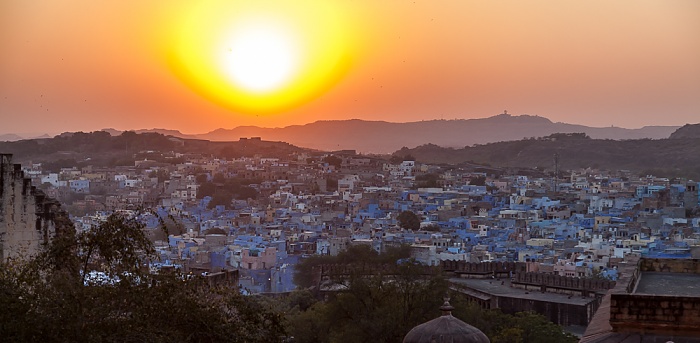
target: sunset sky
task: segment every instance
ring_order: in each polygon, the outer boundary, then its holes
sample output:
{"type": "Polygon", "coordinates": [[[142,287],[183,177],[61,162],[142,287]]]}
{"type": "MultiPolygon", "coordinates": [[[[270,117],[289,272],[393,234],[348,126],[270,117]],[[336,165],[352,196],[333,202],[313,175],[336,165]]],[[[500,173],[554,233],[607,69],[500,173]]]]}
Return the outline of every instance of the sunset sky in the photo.
{"type": "Polygon", "coordinates": [[[324,120],[356,118],[400,122],[440,119],[482,118],[502,113],[539,115],[556,121],[594,126],[617,126],[633,128],[649,125],[680,125],[700,122],[700,0],[503,1],[435,0],[240,1],[136,0],[105,1],[83,0],[0,0],[0,133],[59,133],[65,131],[91,131],[107,128],[125,129],[166,128],[194,134],[244,125],[278,127],[324,120]]]}

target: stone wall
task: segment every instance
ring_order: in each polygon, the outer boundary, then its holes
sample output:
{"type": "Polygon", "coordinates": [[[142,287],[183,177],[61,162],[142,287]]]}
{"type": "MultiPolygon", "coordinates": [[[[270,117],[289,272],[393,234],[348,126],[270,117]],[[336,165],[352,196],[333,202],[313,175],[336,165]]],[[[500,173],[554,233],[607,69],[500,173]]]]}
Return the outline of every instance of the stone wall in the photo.
{"type": "Polygon", "coordinates": [[[525,312],[532,311],[543,315],[550,321],[559,325],[565,326],[574,325],[587,326],[598,307],[598,302],[592,301],[584,305],[569,304],[565,303],[550,301],[525,299],[514,297],[496,296],[495,300],[498,304],[497,308],[501,309],[504,313],[513,314],[520,312],[525,312]]]}
{"type": "Polygon", "coordinates": [[[636,264],[634,272],[627,272],[629,280],[623,287],[618,287],[612,290],[610,296],[610,303],[609,322],[614,331],[656,334],[687,335],[700,336],[700,295],[696,297],[650,294],[633,294],[642,272],[659,272],[700,274],[700,261],[696,259],[655,259],[641,258],[636,264]]]}
{"type": "Polygon", "coordinates": [[[668,296],[633,294],[612,294],[610,312],[610,324],[615,331],[629,332],[679,333],[695,333],[700,335],[700,298],[696,297],[668,296]]]}
{"type": "Polygon", "coordinates": [[[505,313],[512,314],[531,311],[541,314],[554,323],[565,326],[574,325],[587,326],[600,304],[599,298],[592,298],[584,303],[577,303],[557,301],[546,297],[540,297],[542,299],[524,298],[516,294],[509,294],[501,292],[494,292],[490,293],[462,284],[452,282],[449,289],[460,293],[472,302],[484,309],[499,309],[505,313]]]}
{"type": "Polygon", "coordinates": [[[659,272],[682,273],[687,273],[700,274],[700,259],[657,259],[644,258],[639,261],[639,272],[659,272]]]}
{"type": "Polygon", "coordinates": [[[452,261],[446,260],[441,262],[441,266],[444,271],[456,273],[461,277],[468,278],[509,277],[518,272],[523,272],[527,270],[526,264],[522,262],[482,262],[478,263],[461,261],[452,261]]]}
{"type": "MultiPolygon", "coordinates": [[[[353,277],[389,276],[402,274],[403,270],[395,264],[372,265],[360,263],[354,264],[323,264],[312,267],[313,278],[312,283],[318,286],[327,281],[336,281],[353,277]]],[[[431,277],[440,274],[440,269],[429,266],[414,266],[412,273],[416,276],[431,277]]]]}
{"type": "Polygon", "coordinates": [[[12,164],[12,154],[0,154],[0,257],[4,260],[8,258],[27,257],[33,255],[56,234],[57,228],[56,223],[68,224],[67,214],[61,210],[60,205],[57,201],[48,197],[41,191],[31,185],[31,180],[24,177],[20,164],[12,164]]]}
{"type": "Polygon", "coordinates": [[[550,292],[580,295],[587,296],[600,291],[606,291],[615,287],[614,281],[600,279],[600,280],[570,277],[566,277],[558,275],[541,273],[527,272],[517,272],[512,282],[513,287],[522,288],[530,290],[537,290],[546,292],[550,292]]]}

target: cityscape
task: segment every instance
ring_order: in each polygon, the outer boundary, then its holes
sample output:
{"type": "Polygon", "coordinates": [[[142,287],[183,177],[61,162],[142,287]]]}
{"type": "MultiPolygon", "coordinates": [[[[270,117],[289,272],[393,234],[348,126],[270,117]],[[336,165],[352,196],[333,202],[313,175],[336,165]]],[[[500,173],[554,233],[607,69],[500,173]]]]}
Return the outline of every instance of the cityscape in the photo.
{"type": "Polygon", "coordinates": [[[267,1],[94,4],[71,0],[61,9],[47,0],[41,8],[12,0],[0,5],[7,26],[0,44],[10,52],[0,59],[0,313],[0,336],[7,342],[518,342],[700,342],[700,91],[698,3],[678,0],[662,3],[578,5],[551,2],[484,4],[472,2],[368,2],[267,1]],[[521,49],[519,59],[510,55],[509,45],[521,49]],[[68,32],[75,40],[54,40],[68,32]]]}

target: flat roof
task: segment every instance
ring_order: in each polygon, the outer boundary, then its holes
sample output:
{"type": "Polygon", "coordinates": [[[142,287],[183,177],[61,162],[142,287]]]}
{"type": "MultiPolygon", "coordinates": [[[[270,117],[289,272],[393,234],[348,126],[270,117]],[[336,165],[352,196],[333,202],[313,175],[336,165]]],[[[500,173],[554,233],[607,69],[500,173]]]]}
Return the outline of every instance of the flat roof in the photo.
{"type": "Polygon", "coordinates": [[[684,273],[656,272],[642,272],[638,280],[634,294],[651,294],[658,295],[681,296],[700,297],[700,274],[684,273]]]}
{"type": "Polygon", "coordinates": [[[584,297],[580,296],[570,296],[566,294],[553,293],[549,292],[543,293],[539,291],[528,290],[512,287],[509,278],[493,279],[479,279],[457,278],[450,278],[449,281],[455,284],[462,285],[487,294],[498,296],[534,300],[583,306],[591,302],[595,301],[595,298],[584,297]]]}

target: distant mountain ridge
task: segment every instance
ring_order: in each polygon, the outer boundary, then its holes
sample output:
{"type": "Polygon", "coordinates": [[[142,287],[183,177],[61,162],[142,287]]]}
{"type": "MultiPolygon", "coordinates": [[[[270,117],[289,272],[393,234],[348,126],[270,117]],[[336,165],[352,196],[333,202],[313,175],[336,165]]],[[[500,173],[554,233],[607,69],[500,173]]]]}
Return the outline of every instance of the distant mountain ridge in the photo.
{"type": "Polygon", "coordinates": [[[254,126],[241,126],[231,129],[219,129],[203,134],[186,135],[176,130],[155,129],[147,130],[136,130],[137,133],[148,132],[156,132],[182,138],[218,141],[235,141],[241,138],[258,137],[268,141],[281,141],[302,147],[328,151],[349,149],[364,153],[390,153],[404,147],[414,147],[426,144],[459,148],[476,144],[518,140],[531,137],[541,137],[556,133],[569,133],[582,132],[595,139],[613,139],[617,140],[638,139],[660,139],[667,138],[680,126],[648,126],[637,129],[630,129],[615,127],[606,127],[602,128],[555,122],[541,116],[500,114],[492,117],[476,119],[440,120],[400,123],[381,121],[369,121],[356,119],[346,120],[319,121],[303,125],[295,125],[279,128],[265,128],[254,126]]]}
{"type": "MultiPolygon", "coordinates": [[[[663,139],[678,131],[673,138],[687,137],[700,135],[700,124],[680,126],[647,126],[637,129],[631,129],[616,127],[591,127],[582,125],[554,122],[541,116],[500,114],[495,116],[476,119],[434,120],[400,123],[354,119],[346,120],[325,120],[302,125],[294,125],[278,128],[266,128],[254,126],[241,126],[230,129],[220,128],[204,134],[185,134],[177,130],[159,128],[131,130],[137,133],[146,133],[153,132],[186,139],[200,139],[216,141],[236,141],[241,138],[260,137],[264,140],[285,142],[302,147],[320,150],[356,150],[362,153],[374,153],[387,154],[404,147],[414,147],[426,144],[434,144],[439,146],[460,148],[477,144],[519,140],[525,138],[546,136],[555,133],[585,133],[592,138],[621,140],[636,139],[663,139]]],[[[29,138],[13,134],[2,134],[0,141],[15,141],[29,138]]],[[[106,128],[101,130],[115,136],[124,132],[111,128],[106,128]]],[[[51,136],[43,135],[35,138],[48,138],[51,136]]]]}
{"type": "Polygon", "coordinates": [[[4,134],[0,135],[0,141],[7,142],[22,140],[23,139],[22,137],[15,134],[4,134]]]}
{"type": "Polygon", "coordinates": [[[11,142],[23,140],[28,139],[39,139],[50,138],[51,136],[47,134],[27,134],[29,133],[17,134],[9,133],[7,134],[0,134],[0,142],[11,142]]]}
{"type": "Polygon", "coordinates": [[[393,123],[382,121],[349,120],[335,121],[319,121],[304,125],[295,125],[282,128],[262,128],[251,126],[238,127],[230,130],[220,129],[196,137],[212,140],[236,140],[242,137],[258,136],[265,140],[276,141],[284,141],[297,146],[323,150],[353,149],[360,152],[379,153],[390,153],[402,147],[413,147],[429,143],[445,147],[460,147],[494,142],[519,140],[525,137],[541,137],[556,133],[583,132],[595,139],[637,139],[648,138],[657,139],[666,138],[679,127],[675,126],[647,127],[637,129],[629,129],[613,127],[607,128],[597,128],[580,125],[552,122],[547,118],[526,115],[514,116],[504,114],[487,118],[460,120],[437,120],[403,123],[393,123]]]}

